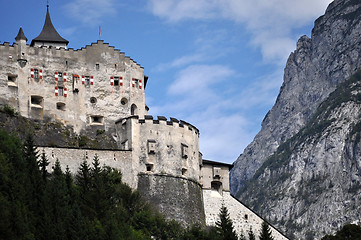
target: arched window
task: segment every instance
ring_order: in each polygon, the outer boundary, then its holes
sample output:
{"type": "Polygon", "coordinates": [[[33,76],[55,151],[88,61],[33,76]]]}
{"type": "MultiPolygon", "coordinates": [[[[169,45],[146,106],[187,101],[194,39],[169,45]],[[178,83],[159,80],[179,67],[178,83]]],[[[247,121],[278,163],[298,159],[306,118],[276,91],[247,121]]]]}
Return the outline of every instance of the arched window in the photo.
{"type": "Polygon", "coordinates": [[[131,115],[138,115],[138,109],[136,105],[134,104],[132,104],[131,107],[131,115]]]}

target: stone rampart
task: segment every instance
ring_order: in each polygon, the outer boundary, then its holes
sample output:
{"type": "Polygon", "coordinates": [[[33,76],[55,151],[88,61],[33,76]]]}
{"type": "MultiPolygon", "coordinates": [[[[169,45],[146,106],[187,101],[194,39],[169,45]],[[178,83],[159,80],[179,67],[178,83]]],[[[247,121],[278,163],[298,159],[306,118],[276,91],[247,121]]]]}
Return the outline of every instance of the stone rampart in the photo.
{"type": "MultiPolygon", "coordinates": [[[[227,208],[231,219],[232,219],[234,228],[239,235],[242,233],[247,236],[247,234],[251,227],[253,232],[256,236],[257,240],[259,235],[263,219],[251,210],[244,205],[238,200],[232,196],[229,191],[223,191],[221,195],[218,191],[210,190],[203,189],[203,197],[205,213],[206,223],[207,226],[215,226],[215,224],[219,218],[219,212],[223,203],[227,208]]],[[[286,237],[277,230],[271,226],[272,235],[275,240],[287,240],[288,238],[286,237]]]]}
{"type": "Polygon", "coordinates": [[[202,189],[198,182],[192,181],[183,177],[174,176],[166,174],[141,173],[139,176],[138,189],[144,198],[147,201],[155,206],[159,211],[161,213],[169,219],[177,220],[185,226],[197,223],[203,225],[205,224],[204,219],[204,211],[202,197],[202,189]]]}
{"type": "Polygon", "coordinates": [[[101,166],[106,165],[117,169],[121,171],[123,181],[134,189],[137,187],[136,183],[135,178],[137,178],[137,169],[135,169],[132,163],[132,158],[131,151],[107,150],[76,149],[66,148],[40,147],[38,147],[40,153],[44,151],[50,163],[48,167],[50,172],[53,169],[50,169],[54,166],[56,159],[58,159],[64,172],[68,165],[70,171],[73,173],[77,172],[81,163],[85,160],[90,164],[91,164],[96,153],[98,155],[101,166]]]}

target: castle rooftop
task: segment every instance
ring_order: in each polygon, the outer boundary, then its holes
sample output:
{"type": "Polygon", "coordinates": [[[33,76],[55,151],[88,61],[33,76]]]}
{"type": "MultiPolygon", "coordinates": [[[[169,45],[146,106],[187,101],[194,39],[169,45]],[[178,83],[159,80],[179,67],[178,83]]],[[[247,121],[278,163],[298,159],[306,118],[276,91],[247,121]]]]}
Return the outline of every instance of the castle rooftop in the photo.
{"type": "Polygon", "coordinates": [[[70,42],[63,38],[62,38],[56,30],[52,23],[49,12],[49,5],[47,5],[47,10],[45,22],[42,30],[39,36],[32,40],[31,45],[32,46],[36,45],[35,44],[35,43],[46,44],[52,43],[65,44],[65,46],[70,42]]]}
{"type": "Polygon", "coordinates": [[[18,34],[15,38],[16,41],[23,40],[27,41],[28,40],[25,35],[23,31],[22,27],[20,27],[18,34]]]}

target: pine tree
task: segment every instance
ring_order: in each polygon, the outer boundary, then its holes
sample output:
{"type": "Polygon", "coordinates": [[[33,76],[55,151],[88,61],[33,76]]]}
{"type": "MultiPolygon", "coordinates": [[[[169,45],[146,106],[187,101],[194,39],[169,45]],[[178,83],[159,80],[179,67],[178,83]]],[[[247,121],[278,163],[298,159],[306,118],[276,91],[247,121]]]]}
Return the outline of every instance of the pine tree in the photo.
{"type": "Polygon", "coordinates": [[[233,227],[233,223],[229,216],[228,210],[223,203],[219,214],[219,219],[216,223],[217,232],[221,238],[221,239],[228,240],[237,240],[238,238],[236,233],[233,227]]]}
{"type": "Polygon", "coordinates": [[[96,153],[93,159],[92,166],[90,174],[91,174],[91,200],[93,208],[97,214],[97,219],[102,219],[105,215],[105,213],[110,204],[108,201],[110,197],[108,196],[107,196],[105,187],[106,183],[105,182],[105,177],[106,179],[105,173],[101,167],[100,166],[99,158],[97,154],[96,153]]]}
{"type": "Polygon", "coordinates": [[[78,185],[79,193],[79,205],[82,215],[89,221],[93,221],[95,217],[96,219],[97,214],[94,208],[93,196],[92,185],[92,176],[91,169],[89,165],[85,159],[81,164],[76,176],[75,176],[77,187],[78,185]]]}
{"type": "Polygon", "coordinates": [[[47,158],[46,157],[45,151],[43,150],[40,161],[39,160],[38,164],[40,168],[43,181],[46,182],[49,175],[49,173],[47,171],[47,167],[49,164],[49,162],[47,158]]]}
{"type": "Polygon", "coordinates": [[[53,172],[50,177],[48,192],[49,190],[49,203],[51,208],[50,211],[51,215],[50,216],[52,226],[51,227],[51,232],[48,239],[66,239],[66,225],[70,219],[69,214],[70,216],[70,211],[68,205],[69,200],[67,194],[67,189],[64,175],[61,169],[60,163],[58,159],[57,159],[53,168],[53,172]]]}
{"type": "Polygon", "coordinates": [[[271,230],[268,224],[266,223],[268,222],[263,221],[260,232],[260,236],[259,239],[262,240],[273,240],[274,238],[272,237],[271,230]]]}
{"type": "Polygon", "coordinates": [[[256,237],[254,233],[253,232],[252,228],[250,227],[249,231],[248,232],[248,236],[249,240],[256,240],[256,237]]]}
{"type": "Polygon", "coordinates": [[[39,154],[32,137],[29,133],[25,139],[23,155],[24,154],[25,163],[26,179],[25,183],[26,195],[26,203],[28,207],[29,211],[29,220],[31,224],[31,230],[35,235],[37,239],[37,231],[39,228],[35,227],[42,224],[42,220],[37,213],[41,211],[43,200],[43,196],[45,187],[41,178],[41,174],[38,163],[39,154]]]}

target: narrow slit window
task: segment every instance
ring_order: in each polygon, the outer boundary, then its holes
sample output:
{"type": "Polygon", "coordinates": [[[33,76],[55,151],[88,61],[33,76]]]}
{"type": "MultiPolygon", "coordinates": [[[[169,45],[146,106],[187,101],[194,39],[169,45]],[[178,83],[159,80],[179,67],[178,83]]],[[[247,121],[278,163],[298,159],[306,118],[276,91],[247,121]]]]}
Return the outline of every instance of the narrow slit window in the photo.
{"type": "Polygon", "coordinates": [[[62,87],[58,87],[58,94],[59,96],[63,96],[64,94],[64,88],[62,87]]]}
{"type": "Polygon", "coordinates": [[[79,92],[79,88],[78,87],[80,78],[79,75],[74,74],[73,76],[73,80],[72,84],[73,88],[73,92],[77,94],[79,92]]]}
{"type": "Polygon", "coordinates": [[[39,70],[38,69],[34,69],[34,78],[35,80],[39,80],[39,70]]]}

